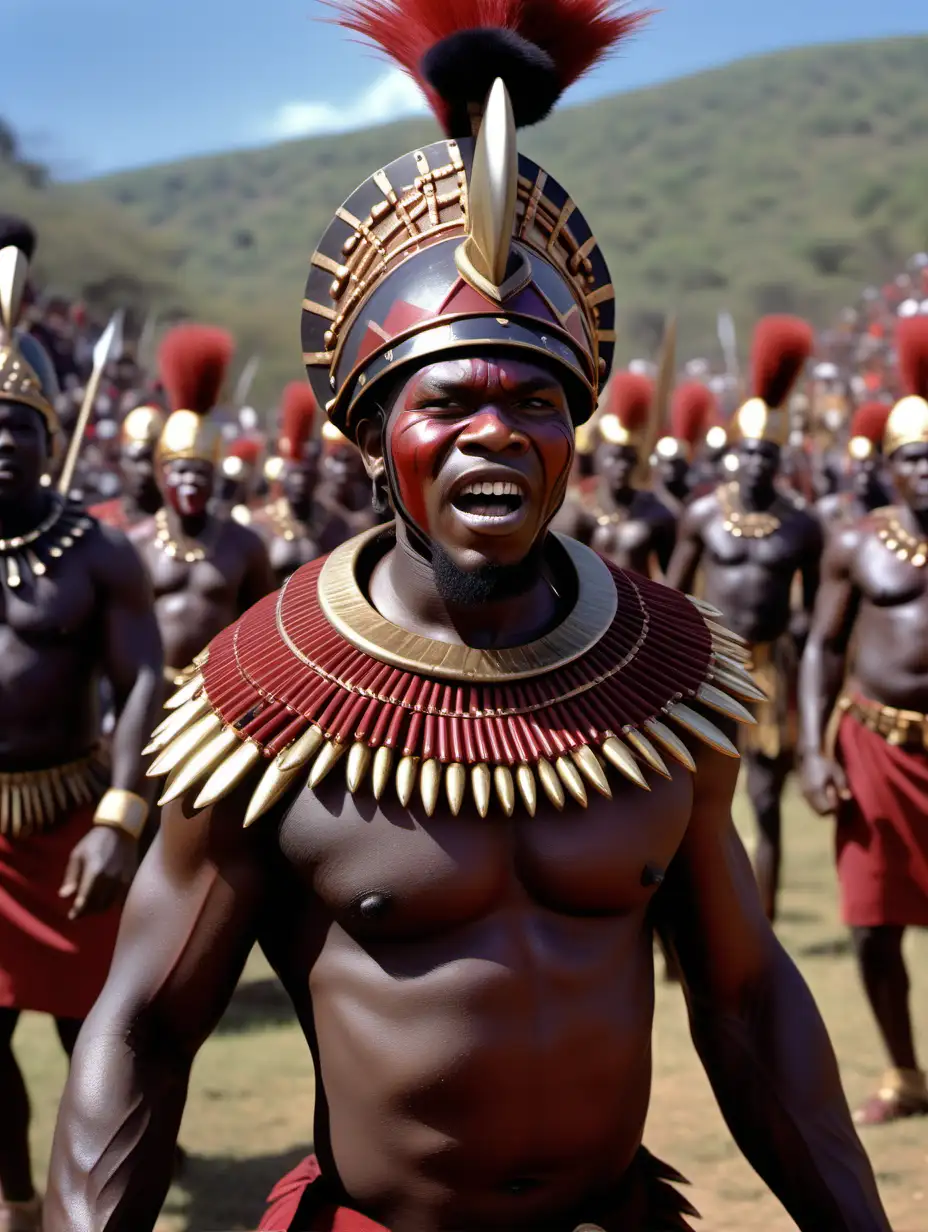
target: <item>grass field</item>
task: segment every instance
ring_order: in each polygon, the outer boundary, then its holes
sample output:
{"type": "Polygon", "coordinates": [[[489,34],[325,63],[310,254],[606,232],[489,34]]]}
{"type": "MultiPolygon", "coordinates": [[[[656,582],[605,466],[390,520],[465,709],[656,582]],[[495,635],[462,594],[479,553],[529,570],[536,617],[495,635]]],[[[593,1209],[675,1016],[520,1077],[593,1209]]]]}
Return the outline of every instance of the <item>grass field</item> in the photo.
{"type": "MultiPolygon", "coordinates": [[[[279,989],[263,962],[254,957],[228,1015],[197,1060],[181,1139],[192,1156],[184,1183],[171,1191],[157,1232],[228,1232],[255,1227],[268,1189],[306,1152],[312,1110],[313,1076],[307,1053],[279,989]]],[[[787,1232],[795,1227],[737,1151],[717,1111],[689,1039],[682,999],[677,988],[657,985],[654,1098],[646,1138],[649,1148],[679,1168],[693,1182],[688,1196],[702,1212],[705,1232],[787,1232]]],[[[856,978],[844,930],[838,922],[829,825],[813,817],[792,790],[789,795],[782,938],[806,975],[826,1019],[839,1057],[848,1096],[852,1104],[870,1093],[885,1063],[856,978]]],[[[918,1120],[868,1132],[864,1141],[871,1154],[894,1232],[924,1232],[928,1225],[928,1120],[918,1120]]],[[[16,1044],[34,1099],[33,1141],[39,1168],[44,1170],[64,1068],[49,1023],[29,1016],[20,1024],[16,1044]]],[[[928,1054],[928,935],[911,935],[909,942],[914,977],[913,1008],[923,1056],[928,1054]]],[[[745,823],[745,801],[738,797],[738,822],[745,823]]]]}

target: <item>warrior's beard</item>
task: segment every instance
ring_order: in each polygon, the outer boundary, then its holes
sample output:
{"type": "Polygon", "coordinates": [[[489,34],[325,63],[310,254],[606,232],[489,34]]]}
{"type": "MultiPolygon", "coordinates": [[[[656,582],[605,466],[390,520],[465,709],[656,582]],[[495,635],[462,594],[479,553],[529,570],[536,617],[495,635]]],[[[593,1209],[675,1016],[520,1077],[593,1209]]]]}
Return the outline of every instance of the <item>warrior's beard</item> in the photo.
{"type": "Polygon", "coordinates": [[[537,581],[541,571],[544,551],[542,539],[536,543],[522,560],[514,564],[486,564],[468,572],[459,568],[439,543],[431,542],[431,562],[438,593],[445,603],[457,607],[476,606],[481,604],[515,598],[528,592],[537,581]]]}

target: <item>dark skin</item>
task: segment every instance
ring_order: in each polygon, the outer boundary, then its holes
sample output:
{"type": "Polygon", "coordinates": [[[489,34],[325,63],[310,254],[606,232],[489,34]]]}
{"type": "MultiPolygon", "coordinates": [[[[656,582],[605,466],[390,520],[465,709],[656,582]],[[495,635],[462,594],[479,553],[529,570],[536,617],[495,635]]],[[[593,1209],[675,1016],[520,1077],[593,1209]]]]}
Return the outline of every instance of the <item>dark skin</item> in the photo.
{"type": "Polygon", "coordinates": [[[861,519],[874,510],[892,504],[892,495],[883,475],[882,454],[875,452],[866,458],[850,458],[847,464],[847,486],[844,491],[832,493],[816,502],[816,510],[826,528],[831,528],[834,524],[861,519]]]}
{"type": "Polygon", "coordinates": [[[678,518],[690,494],[689,478],[690,474],[690,465],[686,456],[680,453],[672,457],[659,457],[655,466],[655,491],[659,498],[671,511],[678,518]]]}
{"type": "Polygon", "coordinates": [[[672,554],[676,532],[676,517],[654,492],[634,486],[634,477],[639,465],[639,449],[632,445],[616,445],[604,442],[596,449],[595,464],[600,481],[596,512],[586,516],[586,531],[580,537],[592,547],[621,567],[648,576],[656,574],[655,562],[661,574],[666,572],[672,554]]]}
{"type": "MultiPolygon", "coordinates": [[[[349,795],[335,776],[279,806],[276,813],[246,832],[240,824],[249,788],[198,814],[180,800],[167,807],[160,834],[133,889],[110,981],[79,1041],[56,1132],[44,1232],[151,1230],[165,1195],[193,1057],[222,1015],[253,945],[259,941],[289,992],[317,1069],[314,1147],[345,1202],[398,1232],[565,1228],[558,1216],[615,1187],[639,1148],[649,1101],[655,921],[679,955],[697,1044],[738,1142],[804,1230],[888,1231],[868,1163],[852,1129],[830,1045],[809,993],[763,917],[748,863],[729,816],[737,764],[702,749],[695,779],[681,770],[646,793],[630,786],[565,820],[549,807],[489,827],[474,815],[450,816],[349,795]],[[660,892],[641,883],[648,861],[670,871],[660,892]]],[[[423,507],[433,537],[463,570],[511,562],[543,532],[569,468],[570,425],[563,388],[542,368],[508,359],[433,365],[401,391],[387,429],[416,418],[434,444],[426,461],[423,507]],[[467,470],[502,472],[525,494],[520,516],[484,532],[449,508],[467,470]],[[558,437],[569,446],[562,474],[551,469],[558,437]]],[[[549,624],[553,609],[524,599],[545,594],[541,575],[493,612],[450,610],[403,528],[371,585],[373,599],[418,632],[478,645],[534,638],[549,624]]],[[[360,436],[369,472],[383,475],[379,424],[360,436]]],[[[404,448],[388,430],[393,457],[404,448]]]]}
{"type": "MultiPolygon", "coordinates": [[[[85,756],[99,741],[99,680],[105,676],[112,690],[116,720],[111,740],[111,786],[150,796],[150,785],[143,779],[141,755],[160,700],[161,648],[148,581],[137,555],[123,534],[103,525],[67,550],[42,579],[25,581],[13,592],[5,583],[0,590],[0,771],[11,772],[56,766],[85,756]],[[64,704],[49,705],[53,697],[64,704]]],[[[31,408],[0,401],[0,534],[5,538],[30,531],[47,515],[52,497],[39,481],[48,463],[49,440],[42,418],[31,408]]],[[[123,899],[137,866],[137,843],[117,828],[94,826],[72,851],[60,893],[70,903],[69,918],[106,910],[123,899]]],[[[0,1014],[0,1194],[12,1201],[27,1201],[33,1192],[28,1149],[29,1104],[10,1044],[18,1012],[4,1009],[0,1014]]],[[[57,1028],[67,1051],[72,1047],[78,1024],[62,1019],[57,1028]]]]}
{"type": "MultiPolygon", "coordinates": [[[[776,484],[780,453],[775,443],[745,440],[736,448],[740,502],[745,511],[768,511],[781,520],[779,528],[763,539],[737,538],[724,529],[724,517],[719,497],[715,493],[698,499],[689,507],[680,524],[677,544],[667,576],[667,584],[690,593],[701,565],[705,599],[723,612],[726,624],[750,643],[772,643],[792,629],[796,637],[804,637],[818,587],[823,532],[817,519],[778,492],[776,484]],[[799,574],[802,585],[802,610],[795,615],[791,610],[792,581],[799,574]]],[[[789,752],[773,758],[752,750],[745,753],[749,794],[757,817],[758,839],[755,869],[768,918],[775,920],[781,858],[781,795],[793,761],[789,752]]]]}
{"type": "MultiPolygon", "coordinates": [[[[802,787],[811,806],[823,816],[835,813],[848,785],[840,764],[823,753],[825,728],[846,679],[867,697],[885,705],[928,713],[928,670],[926,666],[926,618],[928,614],[928,579],[925,569],[897,559],[878,539],[871,523],[864,521],[841,526],[833,533],[824,559],[822,585],[802,664],[800,691],[803,750],[802,787]]],[[[865,989],[893,1064],[903,1069],[917,1069],[908,999],[908,979],[902,951],[903,928],[885,927],[855,930],[855,945],[865,989]]],[[[889,460],[888,470],[899,501],[896,508],[902,526],[920,538],[928,534],[928,444],[903,445],[889,460]]]]}
{"type": "Polygon", "coordinates": [[[281,477],[282,496],[297,527],[293,538],[287,539],[281,534],[278,522],[265,511],[260,512],[255,519],[254,528],[267,542],[271,565],[279,586],[297,569],[320,555],[312,523],[313,513],[313,497],[318,477],[319,463],[318,446],[312,442],[307,445],[303,458],[286,462],[281,477]]]}
{"type": "Polygon", "coordinates": [[[123,487],[122,502],[125,514],[130,525],[154,515],[162,506],[162,496],[156,480],[154,462],[155,442],[130,441],[123,444],[120,451],[120,473],[123,487]]]}
{"type": "Polygon", "coordinates": [[[371,506],[371,486],[357,451],[349,444],[334,443],[324,447],[319,466],[318,480],[313,491],[311,523],[320,554],[327,554],[347,539],[375,525],[378,520],[371,506]]]}
{"type": "Polygon", "coordinates": [[[219,520],[207,511],[214,478],[213,464],[199,459],[172,459],[161,467],[161,482],[170,533],[175,540],[197,539],[207,546],[206,559],[188,563],[181,556],[172,558],[156,546],[154,524],[150,521],[132,530],[132,537],[151,576],[155,594],[155,611],[164,645],[165,663],[179,670],[187,666],[212,638],[262,597],[276,588],[264,543],[252,530],[235,522],[219,520]]]}

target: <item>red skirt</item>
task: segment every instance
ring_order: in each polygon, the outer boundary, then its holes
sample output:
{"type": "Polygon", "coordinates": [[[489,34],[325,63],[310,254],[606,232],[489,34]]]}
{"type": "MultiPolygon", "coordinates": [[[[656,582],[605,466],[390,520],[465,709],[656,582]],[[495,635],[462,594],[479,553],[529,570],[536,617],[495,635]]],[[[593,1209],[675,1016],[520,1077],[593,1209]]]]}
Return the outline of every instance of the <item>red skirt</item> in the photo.
{"type": "Polygon", "coordinates": [[[900,926],[928,927],[928,750],[891,745],[880,735],[866,728],[852,715],[844,715],[838,731],[837,748],[853,798],[840,804],[836,834],[837,865],[844,922],[851,927],[900,926]]]}
{"type": "Polygon", "coordinates": [[[114,948],[121,910],[117,908],[70,922],[67,916],[74,899],[58,898],[71,850],[92,826],[94,806],[81,806],[50,828],[15,840],[0,834],[0,1007],[43,1012],[58,1018],[85,1019],[105,982],[114,948]]]}
{"type": "MultiPolygon", "coordinates": [[[[641,1148],[613,1198],[605,1203],[597,1199],[590,1211],[566,1217],[563,1228],[568,1232],[579,1224],[592,1221],[605,1232],[650,1232],[658,1227],[668,1232],[693,1232],[684,1215],[698,1215],[689,1202],[668,1182],[685,1183],[683,1176],[641,1148]]],[[[311,1155],[278,1182],[268,1198],[268,1207],[259,1226],[259,1232],[390,1232],[386,1228],[354,1210],[340,1204],[333,1190],[322,1177],[317,1158],[311,1155]]]]}

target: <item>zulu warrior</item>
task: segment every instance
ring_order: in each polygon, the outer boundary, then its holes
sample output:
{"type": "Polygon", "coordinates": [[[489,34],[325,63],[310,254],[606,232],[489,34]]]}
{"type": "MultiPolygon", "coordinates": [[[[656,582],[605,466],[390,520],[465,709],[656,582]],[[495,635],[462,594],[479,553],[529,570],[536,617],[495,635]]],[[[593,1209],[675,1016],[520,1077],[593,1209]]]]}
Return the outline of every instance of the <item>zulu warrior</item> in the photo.
{"type": "Polygon", "coordinates": [[[823,497],[817,504],[817,511],[826,527],[860,519],[877,509],[891,504],[892,499],[883,474],[883,438],[891,406],[882,402],[869,402],[858,408],[851,420],[846,462],[848,486],[845,490],[823,497]]]}
{"type": "Polygon", "coordinates": [[[327,553],[351,537],[378,524],[380,510],[373,507],[371,480],[367,477],[357,446],[329,420],[322,426],[318,481],[315,485],[312,500],[312,524],[320,552],[327,553]]]}
{"type": "Polygon", "coordinates": [[[676,525],[675,515],[644,483],[648,475],[648,462],[653,443],[656,412],[654,383],[645,376],[630,372],[618,372],[613,377],[605,397],[605,405],[596,425],[598,440],[595,456],[595,466],[599,480],[590,511],[577,536],[621,567],[647,576],[666,569],[673,549],[676,525]]]}
{"type": "Polygon", "coordinates": [[[708,431],[715,412],[715,400],[710,390],[701,381],[687,381],[677,387],[671,400],[670,433],[659,438],[655,447],[654,474],[654,492],[662,504],[667,507],[676,519],[680,518],[691,496],[696,454],[708,431]]]}
{"type": "Polygon", "coordinates": [[[737,1140],[804,1230],[887,1231],[872,1175],[851,1123],[828,1039],[810,994],[766,922],[728,810],[739,763],[724,726],[748,715],[732,695],[749,689],[739,642],[685,596],[615,567],[581,544],[546,534],[570,474],[575,425],[590,416],[613,354],[614,302],[610,277],[587,223],[557,181],[515,149],[516,126],[540,119],[568,83],[639,19],[552,0],[495,8],[506,28],[451,28],[463,8],[360,5],[343,19],[393,49],[426,80],[449,135],[382,168],[345,203],[314,253],[303,305],[303,351],[318,402],[361,450],[370,479],[388,492],[397,516],[307,566],[213,641],[155,737],[153,774],[168,773],[162,831],[137,883],[108,987],[81,1037],[57,1131],[46,1232],[151,1231],[168,1181],[193,1055],[220,1018],[251,948],[259,939],[293,1000],[319,1075],[313,1136],[317,1154],[279,1186],[264,1229],[368,1228],[405,1232],[684,1228],[688,1204],[671,1183],[680,1177],[641,1146],[649,1101],[655,923],[679,953],[698,1047],[737,1140]]]}
{"type": "Polygon", "coordinates": [[[79,1027],[103,985],[115,943],[120,904],[137,865],[137,848],[148,810],[140,752],[160,697],[161,652],[148,581],[135,552],[121,533],[99,524],[41,483],[62,436],[53,407],[57,387],[52,363],[35,339],[15,333],[30,245],[0,250],[0,730],[0,1227],[6,1232],[37,1232],[41,1218],[29,1163],[29,1100],[11,1045],[21,1010],[51,1014],[65,1052],[71,1053],[79,1027]],[[107,677],[117,715],[107,760],[100,746],[98,695],[101,676],[107,677]]]}
{"type": "Polygon", "coordinates": [[[314,394],[306,382],[291,382],[284,390],[281,408],[281,427],[277,456],[281,464],[275,483],[279,490],[257,515],[253,527],[268,540],[271,564],[278,582],[282,583],[299,567],[320,555],[313,531],[313,497],[318,473],[319,445],[313,433],[317,410],[314,394]]]}
{"type": "Polygon", "coordinates": [[[219,395],[232,350],[232,339],[220,329],[196,325],[179,325],[165,336],[159,358],[161,380],[169,396],[171,408],[156,450],[157,476],[164,504],[152,518],[132,530],[132,538],[143,557],[154,586],[156,614],[164,646],[166,683],[171,687],[182,677],[184,669],[216,633],[274,587],[264,543],[252,530],[233,521],[215,517],[207,511],[221,457],[221,432],[208,416],[219,395]]]}
{"type": "Polygon", "coordinates": [[[260,477],[263,442],[259,437],[243,436],[231,442],[222,458],[214,494],[210,504],[210,510],[219,521],[231,518],[243,525],[250,525],[253,518],[252,505],[256,480],[260,477]]]}
{"type": "Polygon", "coordinates": [[[141,405],[130,411],[123,421],[120,432],[119,470],[122,483],[122,495],[111,500],[91,507],[89,511],[96,520],[124,531],[155,515],[162,506],[162,496],[155,477],[154,453],[167,416],[157,405],[141,405]]]}
{"type": "Polygon", "coordinates": [[[792,496],[777,487],[778,466],[788,427],[784,404],[812,349],[812,332],[804,322],[792,317],[767,317],[758,324],[752,349],[753,395],[734,416],[736,476],[690,506],[680,525],[678,542],[667,578],[669,584],[688,592],[702,564],[704,597],[724,613],[725,620],[749,646],[749,668],[757,686],[757,725],[745,732],[741,747],[745,755],[748,790],[757,820],[756,871],[767,918],[775,920],[781,858],[781,798],[785,780],[792,766],[796,740],[794,698],[797,667],[795,637],[803,637],[817,588],[822,536],[819,521],[792,496]],[[801,575],[802,606],[797,618],[791,613],[792,582],[801,575]]]}
{"type": "Polygon", "coordinates": [[[822,585],[802,666],[803,776],[806,796],[818,813],[837,813],[837,863],[844,920],[852,930],[862,981],[892,1064],[878,1091],[855,1115],[860,1124],[877,1124],[914,1114],[928,1114],[928,1085],[916,1058],[908,1001],[909,982],[901,943],[907,926],[928,927],[928,594],[928,319],[917,317],[899,322],[897,341],[904,388],[909,392],[893,408],[886,426],[884,451],[899,503],[835,528],[824,559],[822,585]]]}

